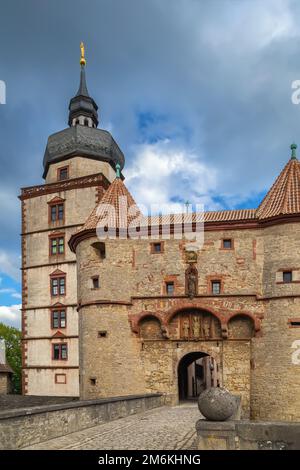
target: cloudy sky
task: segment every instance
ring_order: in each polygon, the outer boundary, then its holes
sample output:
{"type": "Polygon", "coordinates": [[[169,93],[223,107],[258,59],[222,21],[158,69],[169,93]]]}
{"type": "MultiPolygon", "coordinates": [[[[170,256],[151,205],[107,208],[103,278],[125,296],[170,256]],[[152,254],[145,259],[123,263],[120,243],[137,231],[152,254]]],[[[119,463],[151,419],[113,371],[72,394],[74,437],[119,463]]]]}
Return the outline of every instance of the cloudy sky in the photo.
{"type": "Polygon", "coordinates": [[[144,204],[188,201],[204,203],[207,210],[247,207],[256,207],[289,157],[289,146],[294,140],[300,144],[300,107],[291,102],[292,81],[300,79],[300,2],[296,0],[145,0],[29,0],[22,2],[15,0],[0,0],[0,79],[6,83],[6,105],[0,105],[0,208],[1,220],[0,243],[0,321],[19,326],[20,284],[20,209],[17,197],[20,187],[42,183],[42,159],[48,135],[67,126],[67,109],[69,100],[77,90],[79,78],[79,44],[82,39],[86,45],[88,89],[100,108],[100,127],[110,130],[126,155],[126,183],[137,201],[144,204]]]}

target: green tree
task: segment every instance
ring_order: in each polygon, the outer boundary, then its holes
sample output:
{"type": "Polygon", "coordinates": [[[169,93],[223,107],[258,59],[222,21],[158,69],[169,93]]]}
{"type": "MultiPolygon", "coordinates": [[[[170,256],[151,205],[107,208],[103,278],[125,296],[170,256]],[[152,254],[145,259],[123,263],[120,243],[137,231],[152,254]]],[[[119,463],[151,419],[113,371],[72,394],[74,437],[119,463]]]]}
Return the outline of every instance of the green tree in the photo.
{"type": "Polygon", "coordinates": [[[21,393],[21,370],[22,366],[21,353],[21,331],[13,327],[8,326],[0,322],[0,339],[5,339],[6,355],[6,360],[14,372],[12,379],[13,385],[13,393],[21,393]]]}

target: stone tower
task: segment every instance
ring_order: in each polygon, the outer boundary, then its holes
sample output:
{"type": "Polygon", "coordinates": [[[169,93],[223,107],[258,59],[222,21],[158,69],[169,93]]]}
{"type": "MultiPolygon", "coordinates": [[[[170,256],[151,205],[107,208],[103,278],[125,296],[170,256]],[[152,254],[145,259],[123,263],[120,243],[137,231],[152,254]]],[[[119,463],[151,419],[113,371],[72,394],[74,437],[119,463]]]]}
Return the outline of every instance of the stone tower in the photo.
{"type": "Polygon", "coordinates": [[[115,178],[116,164],[122,169],[124,165],[124,155],[109,132],[98,128],[98,106],[88,92],[85,73],[85,59],[83,54],[80,61],[80,82],[78,91],[69,104],[69,127],[52,135],[48,139],[43,162],[45,183],[37,186],[22,188],[20,197],[22,209],[22,319],[23,345],[22,351],[23,367],[23,393],[33,395],[79,396],[78,348],[77,279],[75,256],[68,247],[68,239],[83,225],[91,211],[115,178]]]}

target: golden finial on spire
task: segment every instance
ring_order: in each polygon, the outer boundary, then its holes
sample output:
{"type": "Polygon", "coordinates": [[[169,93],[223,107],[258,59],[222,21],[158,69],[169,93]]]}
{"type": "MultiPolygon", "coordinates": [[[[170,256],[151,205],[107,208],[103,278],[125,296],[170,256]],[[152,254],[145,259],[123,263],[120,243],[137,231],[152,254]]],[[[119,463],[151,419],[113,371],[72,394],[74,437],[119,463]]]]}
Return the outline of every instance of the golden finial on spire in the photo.
{"type": "Polygon", "coordinates": [[[86,65],[85,52],[84,44],[82,41],[80,44],[81,53],[80,64],[81,66],[85,66],[86,65]]]}

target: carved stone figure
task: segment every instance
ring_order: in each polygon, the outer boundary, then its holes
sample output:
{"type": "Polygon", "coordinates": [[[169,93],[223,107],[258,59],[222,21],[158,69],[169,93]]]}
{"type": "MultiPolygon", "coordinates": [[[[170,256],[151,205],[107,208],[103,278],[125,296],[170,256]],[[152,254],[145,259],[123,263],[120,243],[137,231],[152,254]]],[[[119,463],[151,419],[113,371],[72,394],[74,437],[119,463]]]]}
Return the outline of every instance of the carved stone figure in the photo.
{"type": "Polygon", "coordinates": [[[190,326],[188,318],[187,320],[186,318],[183,322],[183,328],[182,326],[183,336],[186,338],[190,337],[189,336],[189,332],[190,326]]]}
{"type": "Polygon", "coordinates": [[[210,320],[209,318],[205,318],[203,324],[203,333],[205,338],[210,338],[211,329],[210,326],[210,320]]]}
{"type": "Polygon", "coordinates": [[[194,316],[193,319],[193,334],[194,338],[198,338],[200,337],[201,329],[201,320],[199,316],[194,316]]]}
{"type": "Polygon", "coordinates": [[[196,294],[197,296],[198,288],[198,272],[196,268],[192,266],[190,266],[186,271],[186,295],[187,295],[191,298],[193,298],[196,294]]]}

